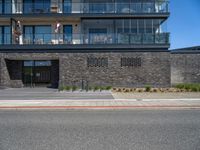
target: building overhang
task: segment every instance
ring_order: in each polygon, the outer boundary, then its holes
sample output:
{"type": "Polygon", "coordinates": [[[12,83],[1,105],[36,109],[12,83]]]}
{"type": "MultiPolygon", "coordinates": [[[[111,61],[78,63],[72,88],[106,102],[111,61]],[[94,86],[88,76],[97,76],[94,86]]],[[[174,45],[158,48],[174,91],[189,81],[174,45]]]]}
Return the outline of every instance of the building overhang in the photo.
{"type": "Polygon", "coordinates": [[[72,45],[65,44],[61,45],[2,45],[0,48],[0,53],[3,52],[46,52],[56,53],[61,52],[169,52],[168,50],[170,46],[169,44],[159,44],[149,45],[151,44],[145,45],[134,45],[116,44],[106,44],[108,45],[98,44],[90,45],[86,44],[72,45]]]}
{"type": "Polygon", "coordinates": [[[134,14],[125,14],[127,13],[120,14],[122,13],[116,14],[105,13],[101,14],[62,14],[56,13],[54,14],[50,13],[48,14],[11,14],[1,15],[0,17],[0,21],[5,21],[3,22],[10,21],[10,18],[15,18],[16,20],[37,21],[41,19],[44,21],[49,21],[66,20],[71,20],[90,19],[120,19],[141,18],[146,19],[144,18],[151,19],[162,19],[164,20],[168,18],[170,14],[171,13],[144,13],[138,14],[140,13],[134,14]]]}
{"type": "Polygon", "coordinates": [[[193,46],[195,47],[190,47],[182,48],[178,49],[170,50],[171,54],[200,54],[200,46],[193,46]]]}

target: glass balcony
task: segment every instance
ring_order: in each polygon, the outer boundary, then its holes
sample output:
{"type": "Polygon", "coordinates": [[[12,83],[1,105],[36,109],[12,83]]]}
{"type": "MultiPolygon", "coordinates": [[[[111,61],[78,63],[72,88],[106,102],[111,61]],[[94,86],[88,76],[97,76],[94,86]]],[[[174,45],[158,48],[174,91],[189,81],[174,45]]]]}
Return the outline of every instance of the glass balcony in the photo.
{"type": "Polygon", "coordinates": [[[0,45],[12,44],[11,43],[11,35],[9,34],[0,34],[0,45]]]}
{"type": "Polygon", "coordinates": [[[50,13],[50,3],[23,3],[23,13],[27,14],[28,13],[40,13],[38,14],[43,13],[50,13]]]}
{"type": "Polygon", "coordinates": [[[52,2],[49,0],[43,0],[43,2],[34,2],[34,3],[28,0],[23,3],[15,2],[14,3],[10,2],[4,3],[0,0],[0,14],[20,14],[27,13],[31,14],[56,13],[77,13],[81,14],[88,13],[102,14],[100,13],[117,14],[129,14],[150,13],[166,13],[169,11],[168,8],[168,2],[167,0],[148,2],[133,2],[129,3],[115,2],[97,2],[79,3],[67,1],[65,1],[62,3],[56,2],[52,2]]]}
{"type": "Polygon", "coordinates": [[[64,34],[50,34],[52,33],[46,34],[47,33],[43,34],[26,34],[12,37],[12,43],[11,40],[11,35],[9,34],[0,34],[0,45],[12,44],[27,45],[59,45],[66,44],[70,45],[89,44],[95,45],[96,44],[115,44],[142,45],[151,44],[149,45],[164,44],[169,44],[169,33],[165,33],[147,34],[136,34],[118,33],[103,34],[99,33],[85,34],[74,34],[70,35],[64,34]]]}

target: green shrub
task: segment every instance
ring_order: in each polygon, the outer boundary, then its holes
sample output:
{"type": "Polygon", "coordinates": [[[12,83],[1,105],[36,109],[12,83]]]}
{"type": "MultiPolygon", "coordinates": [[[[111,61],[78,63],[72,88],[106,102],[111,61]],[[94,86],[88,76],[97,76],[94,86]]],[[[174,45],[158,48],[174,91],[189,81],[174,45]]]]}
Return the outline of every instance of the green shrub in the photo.
{"type": "Polygon", "coordinates": [[[99,86],[95,86],[94,89],[94,91],[100,90],[100,87],[99,86]]]}
{"type": "Polygon", "coordinates": [[[147,85],[145,88],[146,93],[147,92],[150,92],[151,90],[151,86],[147,85]]]}
{"type": "Polygon", "coordinates": [[[179,89],[184,89],[185,88],[184,84],[177,84],[175,87],[179,89]]]}
{"type": "Polygon", "coordinates": [[[90,91],[93,89],[90,85],[88,88],[89,92],[90,91]]]}
{"type": "Polygon", "coordinates": [[[64,90],[69,91],[73,88],[70,86],[66,86],[65,85],[64,90]]]}
{"type": "Polygon", "coordinates": [[[200,84],[177,84],[175,87],[179,89],[183,89],[184,90],[196,92],[200,91],[200,84]]]}
{"type": "Polygon", "coordinates": [[[195,86],[191,88],[191,91],[194,92],[198,92],[199,91],[198,87],[195,87],[195,86]]]}
{"type": "Polygon", "coordinates": [[[188,91],[193,87],[190,85],[185,85],[183,89],[187,90],[188,91]]]}
{"type": "Polygon", "coordinates": [[[72,86],[72,91],[76,91],[78,89],[77,86],[72,86]]]}
{"type": "Polygon", "coordinates": [[[106,90],[106,88],[102,86],[100,87],[100,91],[106,90]]]}
{"type": "Polygon", "coordinates": [[[105,90],[106,89],[107,90],[111,90],[112,88],[112,86],[106,86],[105,90]]]}

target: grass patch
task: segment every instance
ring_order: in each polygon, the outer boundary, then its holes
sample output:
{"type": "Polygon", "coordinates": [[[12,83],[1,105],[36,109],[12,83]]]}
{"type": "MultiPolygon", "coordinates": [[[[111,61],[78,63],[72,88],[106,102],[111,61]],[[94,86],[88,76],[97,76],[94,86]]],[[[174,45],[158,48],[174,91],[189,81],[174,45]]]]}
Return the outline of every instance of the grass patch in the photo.
{"type": "Polygon", "coordinates": [[[179,89],[184,89],[188,91],[196,92],[200,92],[200,83],[195,83],[197,84],[178,84],[174,86],[179,89]]]}
{"type": "Polygon", "coordinates": [[[150,92],[151,90],[151,86],[150,85],[146,85],[145,88],[145,89],[146,92],[150,92]]]}

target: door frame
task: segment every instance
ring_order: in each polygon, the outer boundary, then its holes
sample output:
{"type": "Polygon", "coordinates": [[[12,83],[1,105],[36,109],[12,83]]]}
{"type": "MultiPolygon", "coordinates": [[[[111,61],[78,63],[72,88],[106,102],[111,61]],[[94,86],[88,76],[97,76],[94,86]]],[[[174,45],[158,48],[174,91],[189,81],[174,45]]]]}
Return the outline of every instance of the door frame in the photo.
{"type": "MultiPolygon", "coordinates": [[[[35,74],[35,69],[37,66],[35,64],[36,61],[50,61],[51,63],[53,62],[50,60],[23,60],[22,67],[22,79],[23,83],[27,88],[30,84],[30,87],[34,87],[38,84],[42,84],[47,85],[47,83],[41,83],[43,82],[39,83],[36,83],[35,80],[36,72],[35,74]],[[25,67],[30,67],[32,70],[31,83],[26,83],[25,80],[25,67]],[[32,61],[33,63],[33,65],[31,66],[24,66],[24,62],[27,61],[32,61]]],[[[48,67],[50,70],[50,79],[48,84],[51,84],[52,77],[51,74],[51,70],[52,64],[50,66],[45,66],[48,67]]]]}

